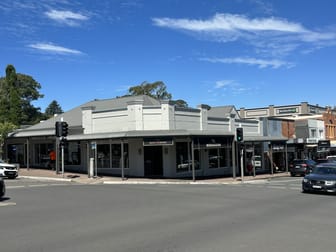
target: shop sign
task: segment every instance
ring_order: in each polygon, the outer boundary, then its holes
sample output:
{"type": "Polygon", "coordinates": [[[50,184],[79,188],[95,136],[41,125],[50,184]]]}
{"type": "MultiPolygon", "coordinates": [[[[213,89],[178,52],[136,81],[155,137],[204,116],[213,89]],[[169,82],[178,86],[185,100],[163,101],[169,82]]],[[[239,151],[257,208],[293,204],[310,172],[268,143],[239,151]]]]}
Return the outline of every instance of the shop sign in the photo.
{"type": "Polygon", "coordinates": [[[206,147],[210,147],[208,148],[215,147],[221,147],[221,144],[217,144],[215,143],[213,144],[206,144],[206,147]]]}
{"type": "Polygon", "coordinates": [[[330,147],[330,140],[319,140],[318,142],[318,146],[321,147],[330,147]]]}
{"type": "Polygon", "coordinates": [[[280,151],[284,150],[284,146],[282,145],[273,145],[272,148],[273,151],[280,151]]]}
{"type": "Polygon", "coordinates": [[[171,138],[145,138],[143,142],[143,146],[160,146],[173,145],[173,139],[171,138]]]}
{"type": "Polygon", "coordinates": [[[93,150],[97,149],[97,143],[95,142],[91,142],[91,149],[93,150]]]}
{"type": "Polygon", "coordinates": [[[297,143],[303,143],[305,141],[301,138],[298,138],[297,141],[297,143]]]}
{"type": "Polygon", "coordinates": [[[277,113],[280,114],[285,114],[296,113],[298,112],[297,108],[292,108],[294,107],[290,108],[277,109],[277,113]]]}
{"type": "Polygon", "coordinates": [[[310,144],[314,144],[318,143],[318,139],[316,138],[307,138],[306,141],[306,143],[310,144]]]}

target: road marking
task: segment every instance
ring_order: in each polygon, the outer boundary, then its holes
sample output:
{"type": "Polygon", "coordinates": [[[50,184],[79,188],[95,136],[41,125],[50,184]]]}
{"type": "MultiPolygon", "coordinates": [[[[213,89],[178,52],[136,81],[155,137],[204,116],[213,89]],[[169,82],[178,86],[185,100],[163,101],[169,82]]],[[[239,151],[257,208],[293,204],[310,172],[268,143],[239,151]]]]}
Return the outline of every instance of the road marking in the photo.
{"type": "Polygon", "coordinates": [[[29,185],[26,187],[45,187],[50,185],[48,184],[39,184],[35,185],[29,185]]]}
{"type": "Polygon", "coordinates": [[[22,188],[26,187],[23,185],[19,185],[21,186],[6,186],[6,189],[12,189],[18,188],[22,188]]]}
{"type": "Polygon", "coordinates": [[[11,186],[6,186],[6,189],[13,189],[28,188],[36,188],[40,187],[55,186],[65,186],[70,184],[29,184],[31,185],[27,184],[29,185],[25,185],[11,186]]]}
{"type": "Polygon", "coordinates": [[[0,207],[9,206],[14,206],[17,204],[14,202],[0,202],[0,207]]]}

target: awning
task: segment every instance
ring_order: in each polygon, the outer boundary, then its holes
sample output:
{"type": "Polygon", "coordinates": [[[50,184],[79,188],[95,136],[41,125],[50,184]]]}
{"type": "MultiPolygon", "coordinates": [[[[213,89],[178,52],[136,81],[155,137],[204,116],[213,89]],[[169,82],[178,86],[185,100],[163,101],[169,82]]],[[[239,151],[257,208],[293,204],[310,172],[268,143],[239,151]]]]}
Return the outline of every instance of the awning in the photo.
{"type": "Polygon", "coordinates": [[[270,136],[244,136],[244,141],[247,142],[267,142],[271,141],[269,142],[280,141],[286,141],[289,139],[284,137],[270,136]]]}
{"type": "Polygon", "coordinates": [[[233,137],[234,135],[233,133],[225,131],[200,130],[199,130],[146,130],[142,131],[127,131],[123,132],[105,133],[86,134],[70,135],[66,136],[68,140],[93,140],[98,139],[121,138],[136,138],[153,137],[180,136],[194,137],[197,136],[225,136],[225,137],[229,136],[233,137]]]}

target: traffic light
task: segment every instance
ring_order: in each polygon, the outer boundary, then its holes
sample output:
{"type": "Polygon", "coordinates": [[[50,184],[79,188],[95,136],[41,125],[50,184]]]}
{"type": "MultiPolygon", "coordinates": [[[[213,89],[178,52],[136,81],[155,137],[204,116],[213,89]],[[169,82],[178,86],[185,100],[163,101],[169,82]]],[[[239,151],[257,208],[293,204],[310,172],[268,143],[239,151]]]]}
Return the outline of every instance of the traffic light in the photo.
{"type": "Polygon", "coordinates": [[[56,135],[57,137],[61,137],[62,135],[62,125],[60,121],[57,121],[55,124],[55,129],[56,135]]]}
{"type": "Polygon", "coordinates": [[[59,145],[60,143],[60,147],[66,147],[67,143],[67,139],[65,138],[63,138],[61,139],[59,145]]]}
{"type": "Polygon", "coordinates": [[[55,124],[55,128],[56,136],[59,137],[66,137],[68,134],[68,124],[65,122],[61,121],[57,121],[55,124]]]}
{"type": "Polygon", "coordinates": [[[243,142],[243,128],[239,127],[241,128],[236,128],[236,134],[237,142],[243,142]]]}
{"type": "Polygon", "coordinates": [[[66,137],[68,134],[68,126],[67,122],[61,122],[62,133],[61,136],[66,137]]]}

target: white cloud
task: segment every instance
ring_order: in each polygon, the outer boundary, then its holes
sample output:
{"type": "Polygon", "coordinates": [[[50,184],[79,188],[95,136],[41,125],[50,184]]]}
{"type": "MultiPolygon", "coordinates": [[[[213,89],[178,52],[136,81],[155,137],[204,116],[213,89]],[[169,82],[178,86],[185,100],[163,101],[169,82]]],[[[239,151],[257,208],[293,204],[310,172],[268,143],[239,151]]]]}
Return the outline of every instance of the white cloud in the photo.
{"type": "Polygon", "coordinates": [[[294,64],[287,62],[275,59],[269,60],[262,59],[237,57],[238,58],[202,58],[199,60],[206,61],[213,63],[218,63],[235,64],[239,64],[256,65],[260,68],[268,68],[266,67],[276,68],[285,67],[290,68],[294,66],[294,64]]]}
{"type": "Polygon", "coordinates": [[[233,80],[219,80],[221,81],[216,81],[215,85],[215,89],[217,89],[229,86],[235,83],[234,82],[233,80]]]}
{"type": "Polygon", "coordinates": [[[55,45],[50,43],[35,43],[37,44],[32,44],[28,45],[28,47],[44,52],[52,53],[56,54],[60,54],[65,55],[65,54],[72,55],[80,55],[84,54],[80,51],[73,49],[67,48],[60,46],[55,45]]]}
{"type": "Polygon", "coordinates": [[[272,31],[287,32],[291,33],[293,32],[298,33],[307,32],[307,30],[299,24],[276,18],[250,19],[242,15],[222,14],[216,14],[214,17],[208,20],[175,19],[169,18],[153,18],[154,25],[176,29],[180,29],[194,31],[259,31],[272,31]]]}
{"type": "Polygon", "coordinates": [[[79,25],[80,20],[81,21],[85,21],[89,19],[89,17],[82,14],[73,12],[71,11],[66,11],[52,10],[44,13],[49,18],[60,23],[63,23],[70,26],[74,26],[79,25]]]}
{"type": "Polygon", "coordinates": [[[187,19],[159,18],[152,18],[153,25],[166,28],[183,31],[199,36],[199,38],[220,42],[241,41],[254,47],[256,52],[274,55],[287,55],[294,50],[306,46],[314,47],[323,45],[328,47],[336,38],[336,31],[329,32],[317,31],[311,30],[296,22],[291,22],[285,19],[273,17],[263,18],[249,18],[243,15],[236,15],[225,13],[221,14],[217,14],[208,19],[187,19]]]}
{"type": "Polygon", "coordinates": [[[257,87],[254,87],[254,89],[248,88],[250,87],[245,87],[241,84],[235,80],[217,80],[208,91],[208,93],[209,93],[216,97],[219,96],[234,96],[238,95],[243,94],[249,95],[257,90],[257,87]]]}

